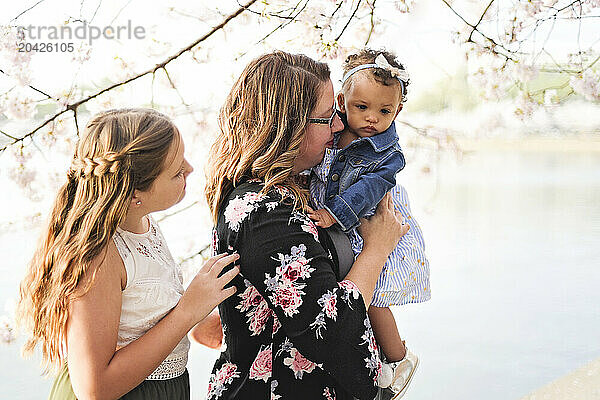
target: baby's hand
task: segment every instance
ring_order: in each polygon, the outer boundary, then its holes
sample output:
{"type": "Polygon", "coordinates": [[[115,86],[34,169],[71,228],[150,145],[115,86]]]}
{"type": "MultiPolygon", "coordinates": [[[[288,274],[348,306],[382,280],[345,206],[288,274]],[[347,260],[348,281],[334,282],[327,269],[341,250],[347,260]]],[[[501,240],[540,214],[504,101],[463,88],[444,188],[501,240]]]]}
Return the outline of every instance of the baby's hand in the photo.
{"type": "Polygon", "coordinates": [[[308,214],[310,218],[314,221],[316,225],[323,228],[327,228],[333,225],[337,222],[329,212],[325,209],[314,210],[308,206],[308,214]]]}

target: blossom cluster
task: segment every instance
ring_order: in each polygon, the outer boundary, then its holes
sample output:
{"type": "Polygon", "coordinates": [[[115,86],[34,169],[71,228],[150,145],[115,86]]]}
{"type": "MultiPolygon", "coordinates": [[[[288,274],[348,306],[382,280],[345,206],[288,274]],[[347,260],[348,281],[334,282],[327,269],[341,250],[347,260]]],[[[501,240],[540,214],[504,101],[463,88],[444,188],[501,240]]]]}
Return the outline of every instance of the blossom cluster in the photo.
{"type": "Polygon", "coordinates": [[[591,69],[587,69],[581,74],[575,75],[570,78],[570,84],[573,89],[575,93],[582,95],[586,100],[593,101],[600,101],[600,73],[591,69]]]}
{"type": "Polygon", "coordinates": [[[0,341],[7,344],[12,343],[16,339],[16,335],[13,321],[5,315],[0,316],[0,341]]]}

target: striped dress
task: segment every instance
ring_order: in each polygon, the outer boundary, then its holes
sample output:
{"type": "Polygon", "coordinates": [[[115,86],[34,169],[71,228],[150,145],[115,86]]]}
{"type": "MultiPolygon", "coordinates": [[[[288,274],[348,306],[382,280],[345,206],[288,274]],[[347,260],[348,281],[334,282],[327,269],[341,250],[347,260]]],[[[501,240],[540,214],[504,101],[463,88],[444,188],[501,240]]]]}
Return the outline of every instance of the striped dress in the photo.
{"type": "MultiPolygon", "coordinates": [[[[422,232],[416,220],[412,215],[408,195],[405,188],[397,183],[391,192],[396,209],[402,213],[404,220],[409,223],[410,229],[402,238],[390,255],[382,270],[381,274],[377,282],[371,305],[378,307],[385,307],[410,303],[419,303],[431,299],[429,263],[425,255],[425,245],[422,232]]],[[[330,168],[339,148],[326,149],[323,161],[312,169],[310,185],[311,200],[315,209],[324,209],[325,191],[330,168]]],[[[347,233],[350,239],[355,257],[361,252],[364,242],[355,228],[347,233]]]]}

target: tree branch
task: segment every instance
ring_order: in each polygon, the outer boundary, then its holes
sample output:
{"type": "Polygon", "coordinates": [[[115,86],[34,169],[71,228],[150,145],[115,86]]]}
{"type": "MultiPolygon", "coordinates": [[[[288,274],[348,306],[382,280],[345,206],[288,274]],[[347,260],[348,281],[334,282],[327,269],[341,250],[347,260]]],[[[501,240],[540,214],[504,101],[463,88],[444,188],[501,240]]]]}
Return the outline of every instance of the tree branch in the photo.
{"type": "Polygon", "coordinates": [[[490,2],[481,15],[479,19],[473,28],[473,29],[470,34],[468,39],[467,42],[470,42],[472,37],[472,35],[473,33],[482,21],[485,15],[495,0],[491,0],[490,2]]]}
{"type": "Polygon", "coordinates": [[[147,70],[126,80],[112,85],[93,94],[74,103],[69,104],[63,109],[43,122],[33,130],[21,137],[16,139],[11,143],[0,148],[0,152],[4,151],[7,147],[16,143],[21,142],[34,135],[45,126],[59,117],[68,111],[75,111],[78,107],[95,98],[118,87],[126,85],[140,78],[153,73],[160,69],[164,69],[165,66],[185,53],[189,51],[221,29],[247,9],[250,5],[254,4],[257,0],[249,0],[248,2],[233,13],[228,16],[217,26],[213,28],[207,33],[179,51],[166,59],[162,62],[147,70]]]}
{"type": "MultiPolygon", "coordinates": [[[[47,99],[52,100],[59,100],[56,98],[54,98],[43,91],[32,86],[28,84],[27,87],[45,96],[47,99]]],[[[3,75],[11,76],[4,71],[5,70],[0,69],[0,73],[5,74],[3,75]]]]}
{"type": "Polygon", "coordinates": [[[344,2],[344,0],[340,1],[336,8],[330,16],[329,19],[333,18],[336,13],[340,10],[344,2]]]}
{"type": "Polygon", "coordinates": [[[13,140],[17,140],[17,138],[16,138],[1,130],[0,129],[0,133],[9,138],[13,140]]]}
{"type": "MultiPolygon", "coordinates": [[[[310,0],[307,0],[302,8],[292,17],[278,26],[264,37],[257,42],[256,41],[255,45],[260,43],[263,42],[274,33],[280,29],[282,29],[288,25],[296,19],[300,13],[302,13],[307,6],[310,0]]],[[[292,12],[295,11],[302,1],[299,1],[293,9],[292,12]]]]}
{"type": "Polygon", "coordinates": [[[171,78],[166,67],[163,67],[163,70],[168,80],[171,87],[177,94],[180,99],[181,103],[187,108],[191,107],[190,106],[185,100],[176,86],[174,82],[171,78]]]}
{"type": "MultiPolygon", "coordinates": [[[[292,22],[296,20],[296,19],[304,10],[307,6],[310,0],[306,0],[305,4],[304,4],[300,10],[287,21],[283,22],[265,36],[261,39],[255,42],[253,46],[255,46],[265,41],[269,37],[277,31],[284,28],[292,22]]],[[[301,0],[291,9],[290,15],[295,11],[302,2],[301,0]]],[[[236,62],[240,57],[242,57],[247,54],[250,49],[244,52],[235,58],[236,62]]]]}
{"type": "Polygon", "coordinates": [[[375,4],[377,0],[373,0],[373,3],[369,6],[371,7],[370,20],[370,25],[371,25],[368,36],[365,42],[365,46],[367,46],[374,31],[375,25],[374,18],[375,8],[375,4]]]}
{"type": "MultiPolygon", "coordinates": [[[[482,32],[478,28],[478,24],[482,21],[479,21],[477,25],[473,25],[468,22],[449,4],[447,0],[441,0],[448,8],[468,26],[472,28],[472,30],[468,40],[464,41],[467,43],[473,43],[493,52],[494,53],[514,62],[517,61],[508,54],[514,54],[516,53],[509,49],[498,43],[493,39],[482,32]],[[483,38],[491,43],[489,46],[475,42],[472,38],[474,32],[479,33],[483,38]],[[507,54],[502,53],[495,48],[498,47],[509,53],[507,54]]],[[[494,2],[492,1],[488,6],[485,11],[481,18],[483,18],[483,16],[489,7],[494,2]]]]}
{"type": "Polygon", "coordinates": [[[354,11],[348,20],[346,24],[338,36],[336,37],[335,42],[337,42],[341,37],[347,28],[354,17],[360,6],[362,0],[358,0],[357,5],[354,11]]]}
{"type": "MultiPolygon", "coordinates": [[[[434,127],[423,128],[415,126],[405,121],[397,120],[397,122],[406,126],[410,128],[415,131],[418,135],[423,137],[436,143],[438,149],[443,147],[442,138],[430,135],[428,131],[434,127]]],[[[459,153],[463,153],[463,151],[458,144],[451,135],[447,134],[444,137],[446,143],[451,146],[455,152],[459,153]]]]}
{"type": "MultiPolygon", "coordinates": [[[[288,11],[286,10],[282,10],[278,12],[280,13],[270,13],[264,14],[260,12],[249,9],[248,8],[248,12],[249,12],[256,15],[262,16],[267,15],[269,16],[287,20],[293,19],[294,18],[290,15],[284,16],[280,15],[281,12],[288,11]]],[[[292,8],[290,14],[296,9],[299,3],[297,3],[295,7],[292,8]]],[[[239,1],[240,0],[237,1],[238,5],[241,5],[239,1]]]]}
{"type": "Polygon", "coordinates": [[[77,109],[74,109],[73,112],[73,116],[75,124],[76,129],[76,133],[79,138],[80,135],[79,124],[78,122],[77,109]]]}
{"type": "Polygon", "coordinates": [[[25,10],[12,19],[11,22],[16,20],[20,17],[27,12],[31,10],[41,3],[45,1],[46,0],[39,0],[38,2],[29,8],[25,10]]]}

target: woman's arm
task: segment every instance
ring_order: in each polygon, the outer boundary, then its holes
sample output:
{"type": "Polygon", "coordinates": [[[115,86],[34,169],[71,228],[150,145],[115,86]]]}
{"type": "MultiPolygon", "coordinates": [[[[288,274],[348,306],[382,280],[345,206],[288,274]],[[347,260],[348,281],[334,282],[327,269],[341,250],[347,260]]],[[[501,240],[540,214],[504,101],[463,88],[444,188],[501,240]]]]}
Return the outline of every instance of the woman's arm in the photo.
{"type": "Polygon", "coordinates": [[[74,392],[79,399],[115,399],[130,391],[151,374],[170,353],[194,324],[203,319],[220,302],[234,293],[236,288],[222,289],[238,273],[235,267],[218,279],[217,276],[226,265],[237,259],[237,255],[228,256],[222,255],[209,259],[192,282],[175,308],[139,339],[116,351],[117,338],[121,307],[121,290],[124,267],[112,240],[106,252],[97,258],[92,266],[96,271],[96,276],[89,291],[71,303],[67,328],[67,347],[69,372],[74,392]]]}

